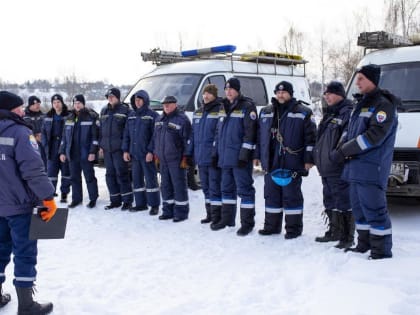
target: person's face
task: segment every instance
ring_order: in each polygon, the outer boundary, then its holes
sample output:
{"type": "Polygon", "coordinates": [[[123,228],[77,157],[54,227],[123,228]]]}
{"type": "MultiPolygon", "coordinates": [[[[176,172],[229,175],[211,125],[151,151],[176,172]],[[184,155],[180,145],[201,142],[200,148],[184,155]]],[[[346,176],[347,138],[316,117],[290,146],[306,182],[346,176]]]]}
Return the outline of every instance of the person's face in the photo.
{"type": "Polygon", "coordinates": [[[281,91],[277,91],[275,95],[277,100],[280,104],[283,104],[287,102],[292,98],[288,91],[279,90],[281,91]]]}
{"type": "Polygon", "coordinates": [[[109,95],[108,98],[109,105],[110,103],[113,106],[117,105],[119,103],[119,99],[113,95],[109,95]]]}
{"type": "Polygon", "coordinates": [[[63,104],[62,104],[60,100],[53,100],[53,101],[52,105],[54,109],[57,113],[61,113],[62,111],[63,104]]]}
{"type": "Polygon", "coordinates": [[[360,93],[362,94],[366,94],[374,90],[376,87],[370,80],[366,78],[366,76],[361,73],[357,73],[356,78],[356,85],[359,90],[360,93]]]}
{"type": "Polygon", "coordinates": [[[165,114],[169,114],[173,112],[176,109],[177,105],[176,103],[166,103],[164,104],[163,105],[163,110],[165,114]]]}
{"type": "Polygon", "coordinates": [[[41,107],[41,103],[40,102],[36,102],[38,103],[34,103],[33,105],[30,105],[29,109],[34,112],[39,112],[41,107]]]}
{"type": "Polygon", "coordinates": [[[16,114],[21,117],[23,117],[25,113],[24,112],[24,108],[23,103],[22,105],[15,108],[10,111],[16,114]]]}
{"type": "Polygon", "coordinates": [[[343,100],[343,97],[336,94],[327,92],[327,93],[324,94],[324,98],[328,106],[331,106],[336,104],[343,100]]]}
{"type": "Polygon", "coordinates": [[[135,104],[137,108],[141,108],[144,104],[144,100],[142,98],[136,97],[135,98],[135,104]]]}
{"type": "Polygon", "coordinates": [[[239,95],[239,92],[232,88],[228,87],[226,87],[225,90],[225,95],[228,100],[232,103],[239,95]]]}
{"type": "Polygon", "coordinates": [[[203,93],[203,98],[204,104],[207,104],[215,100],[216,98],[213,94],[206,92],[203,93]]]}
{"type": "Polygon", "coordinates": [[[84,106],[82,102],[78,101],[74,101],[73,106],[76,112],[79,112],[83,107],[84,109],[84,106]]]}

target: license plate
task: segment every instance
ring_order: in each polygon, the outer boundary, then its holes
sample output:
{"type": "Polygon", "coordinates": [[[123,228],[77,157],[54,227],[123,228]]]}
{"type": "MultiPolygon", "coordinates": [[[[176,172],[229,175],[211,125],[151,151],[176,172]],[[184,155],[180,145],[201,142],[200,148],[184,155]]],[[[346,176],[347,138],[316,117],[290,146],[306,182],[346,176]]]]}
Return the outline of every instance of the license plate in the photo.
{"type": "Polygon", "coordinates": [[[402,183],[407,182],[408,178],[409,169],[407,165],[403,163],[397,162],[394,163],[393,164],[392,162],[390,175],[391,175],[397,178],[400,183],[402,183]]]}

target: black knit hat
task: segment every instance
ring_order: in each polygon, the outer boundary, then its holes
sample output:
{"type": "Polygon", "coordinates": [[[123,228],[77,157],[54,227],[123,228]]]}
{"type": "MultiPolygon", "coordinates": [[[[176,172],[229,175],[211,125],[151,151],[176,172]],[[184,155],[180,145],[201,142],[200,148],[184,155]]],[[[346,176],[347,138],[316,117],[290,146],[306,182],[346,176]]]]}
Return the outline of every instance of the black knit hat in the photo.
{"type": "Polygon", "coordinates": [[[366,65],[357,70],[357,73],[361,73],[376,86],[378,86],[378,82],[379,84],[381,70],[379,66],[375,64],[370,64],[366,65]]]}
{"type": "Polygon", "coordinates": [[[165,96],[165,97],[162,101],[161,103],[163,104],[176,103],[177,103],[177,99],[173,96],[165,96]]]}
{"type": "Polygon", "coordinates": [[[346,97],[345,90],[343,86],[340,82],[336,81],[331,81],[327,86],[325,91],[324,94],[329,93],[335,94],[343,97],[344,98],[346,97]]]}
{"type": "Polygon", "coordinates": [[[52,104],[54,100],[58,100],[61,101],[62,104],[64,104],[64,102],[63,97],[59,94],[54,94],[51,98],[51,102],[52,104]]]}
{"type": "Polygon", "coordinates": [[[83,104],[84,106],[85,104],[85,97],[81,94],[77,94],[79,95],[75,95],[73,98],[73,104],[77,101],[83,104]]]}
{"type": "Polygon", "coordinates": [[[28,100],[28,106],[29,106],[33,105],[37,103],[41,103],[41,101],[37,96],[33,95],[29,97],[28,100]]]}
{"type": "Polygon", "coordinates": [[[107,98],[111,95],[115,96],[118,99],[120,99],[121,93],[119,89],[117,88],[113,88],[109,89],[105,95],[106,99],[107,98]]]}
{"type": "Polygon", "coordinates": [[[291,83],[286,81],[280,81],[275,87],[274,94],[275,94],[279,91],[286,91],[291,95],[289,96],[293,96],[293,87],[291,83]]]}
{"type": "Polygon", "coordinates": [[[15,94],[7,91],[0,91],[0,109],[7,110],[11,110],[24,104],[24,102],[22,98],[15,94]]]}
{"type": "Polygon", "coordinates": [[[237,91],[238,92],[240,92],[240,87],[241,87],[239,79],[235,77],[233,77],[226,81],[225,85],[225,89],[227,88],[231,88],[237,91]]]}

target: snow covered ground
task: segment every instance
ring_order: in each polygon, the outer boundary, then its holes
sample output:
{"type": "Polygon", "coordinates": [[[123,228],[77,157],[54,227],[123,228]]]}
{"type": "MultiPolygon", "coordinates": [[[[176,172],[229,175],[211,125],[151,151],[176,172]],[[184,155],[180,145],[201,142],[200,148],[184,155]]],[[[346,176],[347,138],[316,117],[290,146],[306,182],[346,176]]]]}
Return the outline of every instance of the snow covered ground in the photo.
{"type": "MultiPolygon", "coordinates": [[[[190,192],[190,219],[181,223],[163,222],[145,212],[131,213],[118,210],[104,211],[103,207],[108,201],[103,169],[96,169],[100,185],[100,199],[95,209],[88,209],[83,206],[71,209],[65,240],[40,240],[36,299],[53,301],[55,314],[90,314],[101,315],[134,314],[158,315],[212,314],[242,315],[253,314],[312,315],[338,314],[343,315],[386,315],[390,314],[415,315],[420,313],[420,206],[408,202],[404,206],[391,204],[394,238],[394,259],[369,261],[366,254],[344,253],[328,244],[314,243],[314,238],[326,230],[321,216],[322,204],[320,179],[315,168],[304,181],[303,188],[305,199],[304,232],[302,237],[292,240],[285,240],[283,235],[263,237],[257,233],[264,220],[263,176],[256,176],[257,202],[256,228],[248,237],[237,237],[236,232],[239,225],[239,216],[236,227],[215,232],[199,222],[204,215],[202,192],[190,192]]],[[[7,267],[7,279],[3,289],[12,294],[12,300],[1,313],[7,315],[16,313],[17,301],[12,284],[13,264],[7,267]]],[[[88,202],[86,193],[84,204],[88,202]]]]}

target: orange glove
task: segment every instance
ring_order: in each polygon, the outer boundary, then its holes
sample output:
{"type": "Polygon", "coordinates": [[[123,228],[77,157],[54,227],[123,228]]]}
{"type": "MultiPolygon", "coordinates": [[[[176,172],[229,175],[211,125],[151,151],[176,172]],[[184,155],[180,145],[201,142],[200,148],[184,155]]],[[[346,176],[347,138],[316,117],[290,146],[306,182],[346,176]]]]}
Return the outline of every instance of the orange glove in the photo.
{"type": "Polygon", "coordinates": [[[158,156],[157,155],[153,155],[155,156],[153,157],[155,165],[157,170],[159,170],[160,165],[160,161],[158,156]]]}
{"type": "Polygon", "coordinates": [[[187,158],[187,156],[183,156],[180,164],[180,168],[185,169],[187,169],[189,166],[187,158]]]}
{"type": "Polygon", "coordinates": [[[51,218],[55,215],[57,208],[56,204],[54,199],[50,200],[44,200],[43,203],[44,207],[48,208],[48,210],[46,211],[42,211],[40,214],[43,220],[47,222],[51,220],[51,218]]]}

